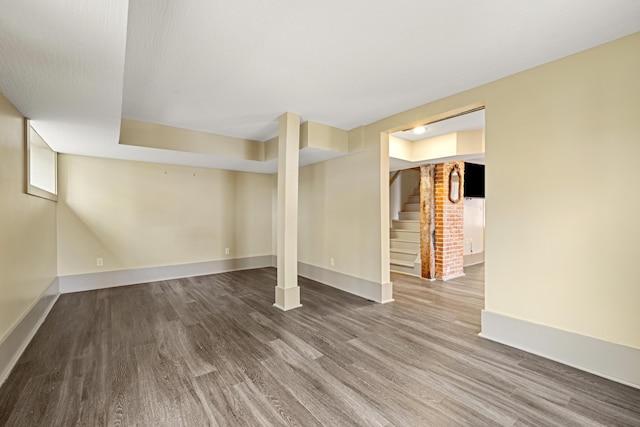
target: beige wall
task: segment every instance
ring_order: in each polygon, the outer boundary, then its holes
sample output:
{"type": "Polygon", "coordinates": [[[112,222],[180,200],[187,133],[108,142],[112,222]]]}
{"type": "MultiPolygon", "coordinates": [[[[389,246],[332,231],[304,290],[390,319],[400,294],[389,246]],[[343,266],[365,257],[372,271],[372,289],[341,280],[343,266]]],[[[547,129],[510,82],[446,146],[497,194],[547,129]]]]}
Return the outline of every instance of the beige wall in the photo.
{"type": "Polygon", "coordinates": [[[389,179],[392,180],[396,172],[399,174],[395,179],[393,183],[389,187],[389,227],[393,226],[392,225],[392,220],[396,220],[400,217],[398,213],[402,210],[402,203],[407,201],[402,200],[403,180],[403,171],[397,171],[389,173],[389,179]]]}
{"type": "Polygon", "coordinates": [[[60,155],[59,160],[58,250],[58,272],[60,276],[93,272],[191,263],[271,254],[271,199],[272,181],[269,175],[258,174],[66,155],[60,155]],[[97,257],[103,258],[104,266],[96,266],[97,257]],[[223,250],[230,247],[230,254],[226,256],[223,250]]]}
{"type": "Polygon", "coordinates": [[[457,155],[457,133],[451,133],[421,140],[412,143],[412,156],[411,161],[421,161],[427,159],[437,159],[457,155]]]}
{"type": "Polygon", "coordinates": [[[24,123],[22,116],[0,93],[0,264],[0,343],[56,278],[56,203],[48,200],[25,194],[24,123]]]}
{"type": "Polygon", "coordinates": [[[489,310],[633,347],[640,348],[640,291],[634,257],[640,250],[640,199],[634,197],[634,187],[640,180],[640,169],[633,164],[640,156],[640,49],[640,34],[530,71],[499,82],[487,103],[487,232],[488,282],[486,306],[489,310]],[[518,247],[517,255],[511,250],[518,247]]]}
{"type": "Polygon", "coordinates": [[[300,134],[300,148],[317,148],[329,151],[348,152],[348,132],[337,128],[314,122],[307,121],[301,125],[300,134]]]}
{"type": "Polygon", "coordinates": [[[484,130],[477,130],[473,131],[464,131],[454,132],[411,142],[389,135],[389,157],[417,163],[430,161],[433,163],[440,163],[446,160],[453,160],[455,156],[472,155],[483,155],[485,151],[484,130]]]}
{"type": "Polygon", "coordinates": [[[265,160],[265,146],[262,142],[185,129],[128,119],[122,119],[121,123],[120,144],[204,154],[230,158],[236,158],[260,161],[265,160]]]}
{"type": "MultiPolygon", "coordinates": [[[[388,158],[386,171],[380,172],[380,141],[370,138],[363,151],[339,158],[310,165],[300,169],[299,182],[299,229],[298,258],[301,262],[380,283],[388,282],[388,263],[386,280],[381,271],[381,237],[379,232],[381,216],[381,200],[380,181],[384,181],[387,191],[384,196],[388,201],[388,158]],[[330,258],[335,259],[335,265],[331,265],[330,258]]],[[[388,218],[385,223],[388,249],[388,218]]],[[[385,201],[384,210],[388,209],[385,201]]]]}
{"type": "Polygon", "coordinates": [[[402,171],[402,175],[398,178],[401,179],[401,203],[407,203],[409,197],[413,195],[416,189],[419,189],[420,183],[420,170],[411,168],[413,169],[407,169],[402,171]]]}
{"type": "Polygon", "coordinates": [[[640,169],[634,164],[640,157],[640,54],[640,33],[399,114],[367,126],[369,132],[403,129],[422,120],[486,102],[486,310],[635,348],[640,348],[640,289],[636,264],[640,238],[640,199],[634,196],[635,185],[640,182],[640,169]]]}
{"type": "MultiPolygon", "coordinates": [[[[384,119],[357,130],[364,151],[300,169],[299,261],[378,282],[388,281],[388,146],[384,131],[397,130],[482,103],[486,104],[486,222],[486,310],[640,349],[640,309],[634,256],[638,253],[640,202],[633,194],[633,185],[640,181],[640,169],[633,165],[640,156],[640,122],[639,118],[640,33],[614,42],[384,119]]],[[[225,259],[224,247],[231,247],[231,257],[271,254],[273,176],[62,155],[60,159],[58,218],[58,275],[225,259]],[[104,257],[104,267],[95,267],[95,257],[104,257]]],[[[20,115],[2,99],[0,135],[2,178],[0,182],[3,274],[0,284],[0,333],[5,333],[55,277],[55,203],[22,194],[22,123],[20,115]]]]}
{"type": "Polygon", "coordinates": [[[459,155],[464,155],[480,153],[485,153],[485,134],[484,130],[475,130],[473,131],[465,131],[457,132],[457,146],[456,153],[459,155]]]}

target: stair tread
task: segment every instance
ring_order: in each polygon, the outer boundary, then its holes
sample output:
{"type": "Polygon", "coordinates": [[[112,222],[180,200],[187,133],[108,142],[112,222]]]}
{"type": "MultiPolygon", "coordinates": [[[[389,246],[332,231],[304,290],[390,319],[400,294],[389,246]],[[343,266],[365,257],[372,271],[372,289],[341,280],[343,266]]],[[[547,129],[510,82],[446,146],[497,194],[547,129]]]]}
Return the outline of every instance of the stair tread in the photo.
{"type": "Polygon", "coordinates": [[[402,261],[400,260],[390,259],[390,264],[399,265],[407,267],[414,267],[414,262],[402,261]]]}
{"type": "Polygon", "coordinates": [[[408,223],[418,223],[421,221],[417,220],[409,220],[397,219],[393,219],[393,221],[408,223]]]}
{"type": "Polygon", "coordinates": [[[409,240],[398,238],[390,238],[390,241],[398,242],[413,243],[418,244],[421,242],[413,240],[409,240]]]}
{"type": "Polygon", "coordinates": [[[417,257],[418,251],[416,250],[405,249],[397,248],[390,248],[390,252],[393,252],[407,254],[415,254],[417,257]]]}

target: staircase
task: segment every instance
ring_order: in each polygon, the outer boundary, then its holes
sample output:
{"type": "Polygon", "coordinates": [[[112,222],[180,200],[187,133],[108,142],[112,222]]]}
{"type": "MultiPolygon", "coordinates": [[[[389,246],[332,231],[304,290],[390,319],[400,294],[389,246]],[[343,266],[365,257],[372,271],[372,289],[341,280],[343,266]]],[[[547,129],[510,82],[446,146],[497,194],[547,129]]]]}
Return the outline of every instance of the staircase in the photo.
{"type": "Polygon", "coordinates": [[[414,190],[414,194],[410,196],[408,202],[403,204],[403,209],[399,214],[399,220],[392,220],[392,227],[390,230],[390,269],[393,271],[419,276],[421,275],[420,254],[420,203],[419,188],[414,190]]]}

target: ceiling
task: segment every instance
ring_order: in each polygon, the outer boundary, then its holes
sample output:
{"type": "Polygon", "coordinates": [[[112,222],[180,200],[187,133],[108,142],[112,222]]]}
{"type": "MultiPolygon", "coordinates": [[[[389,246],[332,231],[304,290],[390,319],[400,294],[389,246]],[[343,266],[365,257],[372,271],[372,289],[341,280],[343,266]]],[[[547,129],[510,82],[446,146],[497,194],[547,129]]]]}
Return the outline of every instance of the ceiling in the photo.
{"type": "Polygon", "coordinates": [[[303,121],[309,120],[347,130],[411,108],[577,52],[640,30],[640,3],[636,0],[548,0],[472,2],[465,0],[403,0],[391,3],[385,0],[365,0],[306,2],[291,0],[193,0],[182,2],[167,0],[57,0],[0,0],[0,90],[32,123],[54,150],[67,153],[252,171],[251,164],[203,155],[118,144],[121,117],[260,141],[276,136],[279,116],[286,111],[300,114],[303,121]]]}
{"type": "MultiPolygon", "coordinates": [[[[409,129],[392,133],[391,135],[398,138],[413,142],[427,139],[455,132],[481,130],[485,129],[485,110],[482,109],[432,123],[424,123],[425,132],[420,134],[415,133],[413,129],[409,129]]],[[[389,161],[389,171],[394,171],[418,167],[422,164],[426,164],[435,162],[454,161],[464,160],[469,163],[484,164],[485,160],[484,154],[473,154],[471,155],[463,155],[446,158],[430,159],[426,159],[422,161],[412,162],[390,156],[389,161]]]]}
{"type": "Polygon", "coordinates": [[[485,109],[480,110],[432,123],[426,124],[423,126],[425,130],[424,133],[419,134],[410,129],[393,133],[391,135],[402,139],[414,142],[420,140],[459,131],[464,131],[481,130],[485,128],[485,109]]]}

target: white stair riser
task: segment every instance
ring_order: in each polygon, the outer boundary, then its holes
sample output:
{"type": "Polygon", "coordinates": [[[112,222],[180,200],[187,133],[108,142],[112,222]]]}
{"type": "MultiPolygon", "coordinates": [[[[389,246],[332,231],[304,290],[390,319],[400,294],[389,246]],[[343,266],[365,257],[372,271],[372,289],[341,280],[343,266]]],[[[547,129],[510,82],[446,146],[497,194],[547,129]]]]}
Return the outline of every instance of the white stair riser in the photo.
{"type": "Polygon", "coordinates": [[[393,220],[393,227],[390,232],[390,257],[391,259],[390,270],[413,275],[420,277],[421,271],[421,266],[419,262],[420,240],[420,235],[419,231],[420,227],[420,192],[418,187],[403,206],[403,211],[399,212],[399,220],[393,220]],[[401,264],[413,263],[413,267],[401,264]],[[405,221],[416,221],[414,222],[403,222],[405,221]],[[406,251],[412,251],[407,254],[406,251]],[[394,251],[395,250],[400,250],[400,252],[394,251]]]}
{"type": "Polygon", "coordinates": [[[408,242],[402,241],[392,240],[391,239],[390,244],[391,249],[398,249],[415,250],[417,253],[419,250],[419,242],[408,242]]]}
{"type": "Polygon", "coordinates": [[[406,240],[414,242],[419,242],[420,237],[420,233],[419,232],[404,230],[391,230],[390,233],[390,238],[392,238],[406,240]]]}
{"type": "Polygon", "coordinates": [[[406,222],[402,220],[393,220],[393,229],[400,230],[406,230],[419,231],[420,226],[420,222],[406,222]]]}
{"type": "Polygon", "coordinates": [[[391,264],[390,266],[390,270],[393,271],[400,272],[420,277],[421,273],[421,265],[419,264],[415,264],[413,268],[409,268],[409,267],[391,264]]]}
{"type": "Polygon", "coordinates": [[[420,219],[420,213],[418,212],[399,212],[399,219],[402,220],[415,220],[419,221],[420,219]]]}
{"type": "Polygon", "coordinates": [[[415,263],[416,262],[418,258],[417,254],[413,253],[414,254],[407,253],[393,252],[395,251],[391,250],[390,257],[391,259],[403,261],[411,262],[415,263]]]}
{"type": "Polygon", "coordinates": [[[407,212],[419,212],[420,210],[420,204],[418,203],[405,203],[404,206],[403,210],[407,212]]]}

